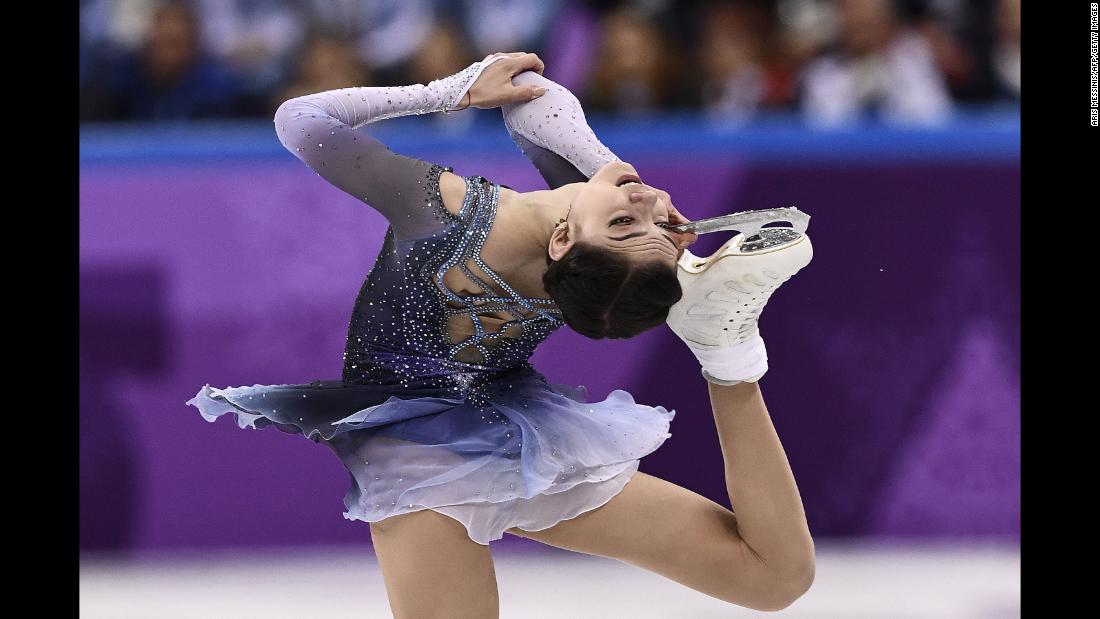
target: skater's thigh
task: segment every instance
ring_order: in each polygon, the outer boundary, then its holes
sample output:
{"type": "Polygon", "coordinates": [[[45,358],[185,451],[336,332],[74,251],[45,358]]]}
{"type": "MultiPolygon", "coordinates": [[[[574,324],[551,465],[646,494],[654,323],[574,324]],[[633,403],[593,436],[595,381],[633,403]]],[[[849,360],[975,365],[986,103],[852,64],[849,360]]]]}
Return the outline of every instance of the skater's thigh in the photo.
{"type": "Polygon", "coordinates": [[[391,609],[396,619],[445,617],[450,618],[489,618],[498,616],[499,600],[493,562],[489,547],[470,540],[464,525],[447,516],[428,509],[388,518],[370,525],[374,549],[380,563],[391,609]]]}
{"type": "Polygon", "coordinates": [[[506,532],[560,548],[619,560],[657,573],[698,591],[729,602],[746,605],[755,592],[771,587],[774,580],[758,557],[740,538],[733,512],[703,496],[667,481],[638,471],[618,494],[603,506],[540,531],[525,531],[514,527],[506,532]]]}

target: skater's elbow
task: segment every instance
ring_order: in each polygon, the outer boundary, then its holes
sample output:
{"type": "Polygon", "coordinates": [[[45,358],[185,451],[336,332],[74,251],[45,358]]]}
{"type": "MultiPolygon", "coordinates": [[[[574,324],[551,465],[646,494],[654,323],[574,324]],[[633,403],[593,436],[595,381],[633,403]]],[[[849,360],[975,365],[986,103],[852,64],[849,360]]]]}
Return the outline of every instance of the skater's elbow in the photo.
{"type": "Polygon", "coordinates": [[[292,136],[299,133],[296,129],[294,110],[300,103],[295,99],[289,99],[281,104],[277,109],[273,119],[276,129],[276,134],[281,144],[286,148],[293,151],[292,136]]]}
{"type": "Polygon", "coordinates": [[[284,101],[277,109],[273,119],[279,141],[285,148],[293,153],[299,152],[300,142],[305,142],[307,136],[312,130],[317,118],[328,116],[316,104],[305,97],[298,97],[284,101]]]}
{"type": "Polygon", "coordinates": [[[293,98],[287,100],[280,104],[275,113],[273,120],[277,129],[277,133],[281,136],[283,132],[279,129],[283,126],[289,124],[292,119],[295,108],[299,106],[300,102],[298,98],[293,98]]]}

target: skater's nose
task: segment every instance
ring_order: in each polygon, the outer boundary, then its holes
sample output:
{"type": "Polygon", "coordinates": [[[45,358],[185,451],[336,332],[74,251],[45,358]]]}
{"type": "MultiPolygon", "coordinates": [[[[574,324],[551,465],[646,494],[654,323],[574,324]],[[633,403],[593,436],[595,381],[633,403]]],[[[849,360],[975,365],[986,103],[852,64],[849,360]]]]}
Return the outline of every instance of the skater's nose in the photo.
{"type": "Polygon", "coordinates": [[[645,188],[647,189],[640,189],[635,191],[630,194],[630,201],[633,203],[641,202],[649,206],[654,206],[658,200],[658,194],[651,189],[645,188]]]}

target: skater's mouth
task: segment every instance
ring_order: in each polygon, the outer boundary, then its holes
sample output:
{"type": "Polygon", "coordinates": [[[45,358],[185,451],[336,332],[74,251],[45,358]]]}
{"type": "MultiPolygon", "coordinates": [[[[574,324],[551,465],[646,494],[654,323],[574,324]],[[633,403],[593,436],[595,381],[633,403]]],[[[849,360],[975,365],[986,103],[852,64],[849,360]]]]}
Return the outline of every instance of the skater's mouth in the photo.
{"type": "Polygon", "coordinates": [[[619,178],[615,184],[618,188],[632,183],[642,185],[641,179],[637,175],[631,174],[625,174],[619,178]]]}

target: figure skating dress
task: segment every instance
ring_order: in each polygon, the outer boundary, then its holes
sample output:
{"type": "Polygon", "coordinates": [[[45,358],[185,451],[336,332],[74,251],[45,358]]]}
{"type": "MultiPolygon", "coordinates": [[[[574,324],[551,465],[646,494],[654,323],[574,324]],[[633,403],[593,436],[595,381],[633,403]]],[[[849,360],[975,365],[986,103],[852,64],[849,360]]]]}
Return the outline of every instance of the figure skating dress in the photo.
{"type": "MultiPolygon", "coordinates": [[[[393,153],[360,126],[399,115],[452,110],[484,67],[484,60],[453,76],[422,85],[386,88],[347,88],[291,99],[275,113],[276,133],[288,149],[328,181],[383,213],[389,222],[381,250],[356,299],[349,325],[341,379],[294,384],[204,388],[190,401],[209,422],[231,412],[241,428],[274,427],[330,446],[351,474],[351,486],[344,498],[346,519],[374,522],[396,515],[430,508],[460,521],[473,541],[486,545],[510,528],[538,531],[605,504],[621,490],[637,470],[640,458],[658,448],[668,437],[674,410],[638,404],[626,390],[613,390],[604,401],[588,402],[584,388],[551,383],[528,362],[537,345],[564,323],[552,299],[521,297],[481,259],[480,250],[493,227],[501,186],[481,176],[463,177],[467,194],[457,215],[444,207],[439,188],[441,174],[451,168],[393,153]],[[479,294],[460,294],[445,284],[446,273],[458,271],[480,288],[479,294]]],[[[550,89],[542,98],[502,107],[508,132],[552,187],[585,180],[615,156],[594,138],[576,99],[567,89],[530,71],[513,78],[516,85],[531,83],[550,89]]]]}

